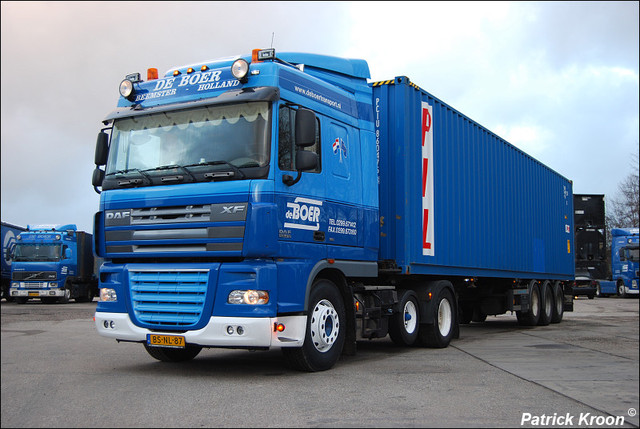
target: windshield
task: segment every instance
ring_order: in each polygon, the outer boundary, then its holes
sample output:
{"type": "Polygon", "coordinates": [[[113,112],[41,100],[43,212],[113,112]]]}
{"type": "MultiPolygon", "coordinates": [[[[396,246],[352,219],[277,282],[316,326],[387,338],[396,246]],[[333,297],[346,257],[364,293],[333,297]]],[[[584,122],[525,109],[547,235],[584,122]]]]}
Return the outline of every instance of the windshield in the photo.
{"type": "Polygon", "coordinates": [[[26,244],[22,243],[16,245],[14,253],[14,261],[59,261],[61,258],[61,245],[57,244],[26,244]]]}
{"type": "MultiPolygon", "coordinates": [[[[223,169],[235,171],[242,168],[267,166],[269,161],[269,102],[252,102],[232,105],[207,106],[194,109],[160,113],[144,116],[137,116],[115,121],[113,129],[108,164],[106,170],[107,176],[132,172],[150,178],[154,171],[161,171],[171,167],[187,170],[189,176],[195,178],[197,172],[203,169],[223,169]]],[[[235,178],[243,178],[245,174],[238,174],[235,178]]]]}

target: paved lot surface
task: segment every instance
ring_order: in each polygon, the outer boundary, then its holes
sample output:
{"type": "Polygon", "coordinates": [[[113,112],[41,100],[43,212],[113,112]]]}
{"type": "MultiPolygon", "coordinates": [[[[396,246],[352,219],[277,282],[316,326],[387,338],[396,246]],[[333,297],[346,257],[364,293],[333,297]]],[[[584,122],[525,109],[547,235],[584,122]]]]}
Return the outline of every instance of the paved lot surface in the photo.
{"type": "Polygon", "coordinates": [[[41,305],[37,300],[23,305],[1,302],[1,427],[222,427],[518,427],[524,422],[525,427],[561,427],[567,416],[572,427],[638,427],[639,299],[600,298],[576,300],[575,313],[566,313],[562,324],[531,328],[517,327],[515,316],[489,317],[486,323],[462,326],[461,337],[447,349],[397,348],[387,339],[359,343],[357,356],[343,358],[331,371],[311,374],[292,371],[285,366],[279,351],[257,352],[208,349],[191,362],[180,364],[159,363],[148,356],[141,345],[121,343],[97,336],[92,319],[95,304],[41,305]]]}

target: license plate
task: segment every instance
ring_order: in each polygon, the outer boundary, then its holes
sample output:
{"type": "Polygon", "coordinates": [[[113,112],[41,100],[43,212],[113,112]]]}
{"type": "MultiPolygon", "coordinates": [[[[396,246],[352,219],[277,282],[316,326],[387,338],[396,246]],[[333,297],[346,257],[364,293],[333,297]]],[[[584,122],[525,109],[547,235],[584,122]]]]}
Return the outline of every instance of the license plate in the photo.
{"type": "Polygon", "coordinates": [[[186,342],[184,336],[165,335],[147,334],[147,344],[150,346],[166,347],[177,348],[186,348],[186,342]]]}
{"type": "Polygon", "coordinates": [[[28,292],[28,296],[33,297],[38,297],[41,295],[37,292],[28,292]]]}

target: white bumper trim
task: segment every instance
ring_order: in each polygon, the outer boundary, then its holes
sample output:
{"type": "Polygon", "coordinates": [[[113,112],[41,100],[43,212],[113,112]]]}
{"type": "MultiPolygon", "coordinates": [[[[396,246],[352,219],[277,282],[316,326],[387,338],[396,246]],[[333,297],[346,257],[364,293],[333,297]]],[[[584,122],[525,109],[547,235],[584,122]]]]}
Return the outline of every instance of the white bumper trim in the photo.
{"type": "Polygon", "coordinates": [[[139,327],[133,324],[126,313],[117,313],[95,312],[95,325],[100,335],[122,341],[146,342],[148,334],[183,335],[187,344],[196,344],[207,347],[236,347],[240,348],[263,347],[269,348],[298,347],[303,346],[306,328],[306,316],[291,316],[271,318],[215,317],[211,317],[208,324],[201,329],[179,333],[168,331],[151,330],[139,327]],[[277,323],[285,324],[285,330],[281,332],[276,332],[273,326],[277,323]],[[227,332],[228,325],[233,327],[233,335],[227,332]],[[240,336],[237,332],[238,325],[242,327],[243,332],[240,336]]]}

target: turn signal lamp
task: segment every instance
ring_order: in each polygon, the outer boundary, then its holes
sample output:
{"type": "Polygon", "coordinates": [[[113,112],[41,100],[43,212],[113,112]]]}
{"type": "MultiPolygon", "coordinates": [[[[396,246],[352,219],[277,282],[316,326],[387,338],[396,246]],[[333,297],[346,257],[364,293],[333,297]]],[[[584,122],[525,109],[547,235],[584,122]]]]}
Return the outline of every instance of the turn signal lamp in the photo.
{"type": "Polygon", "coordinates": [[[148,68],[147,73],[147,80],[157,80],[158,78],[158,69],[156,68],[148,68]]]}
{"type": "Polygon", "coordinates": [[[277,332],[283,332],[285,329],[286,328],[284,324],[280,323],[276,323],[274,327],[274,330],[277,332]]]}

